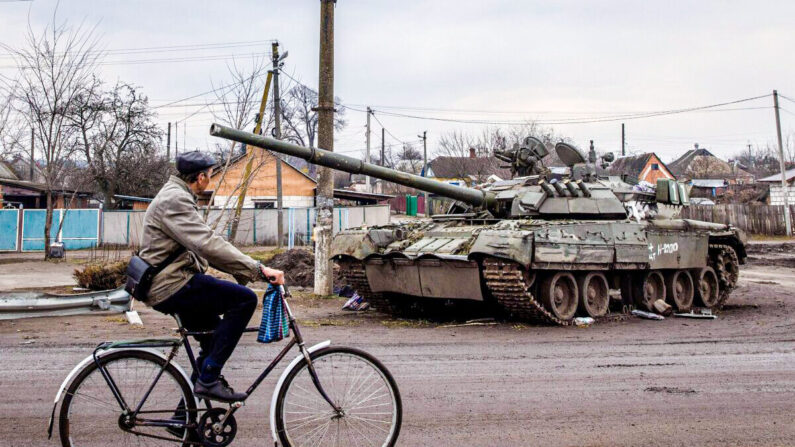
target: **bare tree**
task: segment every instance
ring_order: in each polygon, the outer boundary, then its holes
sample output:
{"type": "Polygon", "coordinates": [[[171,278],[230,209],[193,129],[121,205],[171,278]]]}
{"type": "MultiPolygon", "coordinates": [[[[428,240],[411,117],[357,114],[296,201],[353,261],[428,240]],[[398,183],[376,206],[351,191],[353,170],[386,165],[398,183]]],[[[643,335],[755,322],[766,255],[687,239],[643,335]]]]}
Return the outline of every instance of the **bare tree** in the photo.
{"type": "MultiPolygon", "coordinates": [[[[162,137],[162,132],[154,121],[154,113],[149,107],[147,97],[139,93],[136,87],[123,83],[118,83],[112,88],[106,91],[100,81],[94,78],[81,95],[81,100],[75,104],[69,116],[72,124],[77,133],[76,146],[85,158],[91,175],[99,191],[104,198],[105,209],[114,209],[118,207],[114,197],[120,190],[142,194],[140,185],[145,184],[154,177],[147,171],[162,172],[163,156],[157,153],[157,147],[162,137]]],[[[166,180],[161,177],[154,180],[161,184],[166,180]]]]}
{"type": "Polygon", "coordinates": [[[98,40],[93,28],[86,28],[82,25],[74,28],[53,21],[40,35],[28,28],[24,47],[17,49],[0,44],[13,58],[19,69],[16,79],[3,77],[3,85],[11,96],[13,110],[20,117],[25,128],[34,130],[36,143],[43,162],[42,171],[44,179],[47,206],[44,231],[45,249],[45,259],[49,258],[50,233],[54,206],[53,193],[58,187],[67,163],[75,154],[75,132],[68,114],[81,99],[102,54],[97,45],[98,40]]]}

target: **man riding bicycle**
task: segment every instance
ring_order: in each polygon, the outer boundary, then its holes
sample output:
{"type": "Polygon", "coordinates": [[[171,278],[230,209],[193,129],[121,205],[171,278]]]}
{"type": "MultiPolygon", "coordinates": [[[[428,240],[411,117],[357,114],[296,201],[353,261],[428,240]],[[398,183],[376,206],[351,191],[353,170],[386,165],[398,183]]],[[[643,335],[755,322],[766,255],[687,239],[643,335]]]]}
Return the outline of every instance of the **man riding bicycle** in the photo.
{"type": "Polygon", "coordinates": [[[234,392],[219,373],[235,348],[256,307],[257,295],[243,284],[258,279],[264,279],[275,285],[284,284],[283,271],[268,268],[240,251],[213,231],[200,216],[196,202],[197,196],[207,188],[215,163],[215,159],[197,151],[180,154],[176,159],[177,176],[172,175],[150,204],[145,215],[140,257],[151,265],[159,265],[175,254],[180,253],[153,278],[145,303],[161,313],[178,315],[185,328],[192,331],[215,331],[210,335],[197,336],[201,349],[197,362],[199,374],[194,373],[194,392],[199,397],[226,402],[243,400],[246,394],[234,392]],[[206,274],[208,266],[231,274],[239,284],[214,278],[206,274]]]}

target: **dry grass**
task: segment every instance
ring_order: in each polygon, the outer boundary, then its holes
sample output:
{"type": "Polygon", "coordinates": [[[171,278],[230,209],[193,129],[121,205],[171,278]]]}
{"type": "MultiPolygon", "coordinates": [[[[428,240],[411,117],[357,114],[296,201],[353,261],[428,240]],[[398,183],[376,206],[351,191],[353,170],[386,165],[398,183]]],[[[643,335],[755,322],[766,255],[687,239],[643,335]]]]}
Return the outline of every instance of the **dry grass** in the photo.
{"type": "Polygon", "coordinates": [[[125,261],[106,264],[89,264],[81,268],[75,269],[73,275],[80,287],[86,288],[92,290],[104,290],[115,289],[123,285],[126,279],[126,268],[128,263],[125,261]]]}

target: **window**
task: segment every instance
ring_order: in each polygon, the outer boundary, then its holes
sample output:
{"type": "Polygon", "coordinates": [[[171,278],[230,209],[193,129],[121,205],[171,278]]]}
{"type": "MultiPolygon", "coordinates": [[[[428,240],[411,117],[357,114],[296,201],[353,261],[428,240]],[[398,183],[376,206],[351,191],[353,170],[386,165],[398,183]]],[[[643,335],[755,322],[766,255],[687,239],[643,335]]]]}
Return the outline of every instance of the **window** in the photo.
{"type": "Polygon", "coordinates": [[[658,171],[659,169],[659,165],[658,163],[654,163],[651,165],[651,169],[655,171],[658,171]]]}
{"type": "Polygon", "coordinates": [[[275,202],[273,201],[254,201],[255,209],[274,209],[275,207],[275,202]]]}

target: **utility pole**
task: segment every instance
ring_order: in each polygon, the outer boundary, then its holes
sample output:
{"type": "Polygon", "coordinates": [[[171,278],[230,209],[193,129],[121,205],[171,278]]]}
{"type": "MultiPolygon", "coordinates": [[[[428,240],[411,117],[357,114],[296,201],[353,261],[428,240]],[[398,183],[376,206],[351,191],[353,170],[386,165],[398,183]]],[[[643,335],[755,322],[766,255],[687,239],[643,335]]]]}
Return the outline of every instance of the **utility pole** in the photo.
{"type": "Polygon", "coordinates": [[[171,122],[168,122],[167,139],[167,161],[171,160],[170,159],[171,138],[171,122]]]}
{"type": "Polygon", "coordinates": [[[786,176],[786,165],[784,155],[782,140],[778,95],[777,90],[773,91],[774,104],[776,123],[780,165],[783,196],[785,210],[784,210],[786,233],[788,237],[792,237],[792,230],[788,192],[788,184],[786,176]]]}
{"type": "Polygon", "coordinates": [[[29,179],[32,183],[34,180],[34,176],[35,154],[35,129],[31,127],[31,135],[30,158],[29,175],[30,177],[29,179]]]}
{"type": "MultiPolygon", "coordinates": [[[[382,167],[385,166],[385,130],[382,126],[381,137],[381,143],[380,164],[382,167]]],[[[378,180],[378,185],[379,187],[377,192],[382,194],[384,190],[383,187],[383,180],[378,180]]]]}
{"type": "Polygon", "coordinates": [[[175,161],[178,154],[178,122],[177,120],[174,124],[175,132],[174,131],[175,138],[174,136],[175,144],[175,161]]]}
{"type": "MultiPolygon", "coordinates": [[[[427,178],[427,166],[428,168],[427,159],[427,131],[423,131],[423,133],[421,136],[417,135],[423,140],[423,163],[422,176],[427,178]]],[[[429,208],[429,196],[427,191],[424,191],[424,197],[425,215],[426,217],[430,216],[429,208]]]]}
{"type": "MultiPolygon", "coordinates": [[[[336,0],[320,0],[321,9],[318,102],[318,147],[333,152],[334,88],[334,11],[336,0]]],[[[317,216],[314,234],[315,238],[315,269],[314,294],[326,296],[332,294],[332,268],[330,258],[332,236],[333,214],[333,170],[326,167],[318,167],[318,181],[316,201],[317,216]]]]}
{"type": "MultiPolygon", "coordinates": [[[[366,147],[365,162],[369,164],[370,163],[370,159],[371,123],[371,118],[372,110],[368,105],[367,109],[366,130],[366,147]]],[[[365,192],[371,192],[370,185],[370,177],[365,175],[365,192]]]]}
{"type": "Polygon", "coordinates": [[[621,125],[621,141],[622,157],[625,156],[625,125],[623,122],[621,125]]]}
{"type": "MultiPolygon", "coordinates": [[[[279,69],[281,62],[278,49],[278,42],[272,42],[272,64],[273,68],[274,98],[274,137],[281,140],[281,110],[279,86],[279,69]]],[[[282,164],[280,156],[273,154],[276,161],[276,177],[277,199],[277,248],[282,248],[283,228],[283,203],[282,180],[282,164]]]]}

